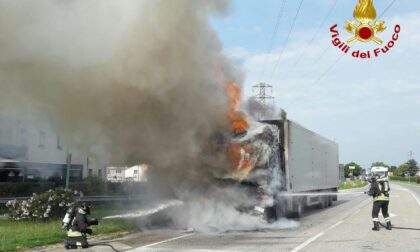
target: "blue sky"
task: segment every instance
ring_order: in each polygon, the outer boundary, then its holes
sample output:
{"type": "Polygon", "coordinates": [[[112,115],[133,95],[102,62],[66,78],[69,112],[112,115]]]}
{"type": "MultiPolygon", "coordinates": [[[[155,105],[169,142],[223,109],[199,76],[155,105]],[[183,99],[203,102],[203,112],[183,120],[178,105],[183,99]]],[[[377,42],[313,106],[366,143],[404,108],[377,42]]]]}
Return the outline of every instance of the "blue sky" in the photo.
{"type": "MultiPolygon", "coordinates": [[[[284,14],[280,21],[272,52],[267,52],[282,1],[276,0],[253,1],[249,0],[235,0],[229,15],[221,19],[213,18],[212,23],[223,44],[226,55],[237,65],[242,67],[245,77],[243,85],[245,98],[252,96],[252,85],[262,81],[272,84],[277,107],[285,108],[290,118],[313,130],[338,142],[340,147],[340,162],[355,161],[366,167],[375,161],[383,161],[391,165],[399,165],[409,158],[408,152],[413,150],[415,158],[420,159],[420,79],[419,75],[420,37],[420,2],[411,0],[397,0],[381,19],[385,21],[388,30],[377,35],[387,43],[392,36],[395,24],[401,24],[400,38],[390,52],[380,57],[367,60],[355,59],[342,53],[331,45],[330,25],[337,24],[342,40],[347,40],[351,35],[343,30],[345,20],[353,20],[352,14],[358,0],[338,0],[328,19],[317,33],[322,21],[336,0],[304,0],[287,44],[285,45],[286,38],[301,0],[286,0],[284,14]],[[307,43],[317,34],[311,45],[307,43]],[[298,61],[300,54],[304,56],[298,61]]],[[[375,6],[379,16],[393,0],[375,0],[375,6]]],[[[372,49],[379,47],[374,43],[362,44],[356,41],[355,48],[372,49]]]]}

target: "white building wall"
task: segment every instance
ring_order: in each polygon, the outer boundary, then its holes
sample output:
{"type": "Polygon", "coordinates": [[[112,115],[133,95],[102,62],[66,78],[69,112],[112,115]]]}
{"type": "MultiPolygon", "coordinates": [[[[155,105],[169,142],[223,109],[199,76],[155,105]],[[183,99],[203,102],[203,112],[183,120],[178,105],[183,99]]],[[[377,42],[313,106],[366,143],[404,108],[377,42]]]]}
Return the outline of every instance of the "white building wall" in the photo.
{"type": "Polygon", "coordinates": [[[125,179],[125,169],[126,171],[127,167],[107,167],[106,169],[107,171],[106,180],[112,182],[123,182],[125,179]]]}
{"type": "Polygon", "coordinates": [[[62,141],[62,138],[56,133],[52,129],[47,122],[31,122],[18,119],[12,115],[4,115],[0,114],[0,145],[21,146],[27,146],[27,155],[20,160],[22,161],[36,163],[65,164],[66,162],[68,151],[72,154],[71,164],[83,165],[83,175],[85,178],[88,174],[87,167],[89,166],[92,171],[92,175],[98,176],[98,171],[102,171],[102,177],[106,176],[105,168],[96,166],[92,163],[88,164],[87,156],[79,153],[73,150],[68,150],[62,141]]]}
{"type": "Polygon", "coordinates": [[[146,172],[148,167],[146,166],[148,165],[141,164],[143,165],[138,165],[127,168],[124,172],[124,175],[125,181],[133,181],[138,182],[143,181],[147,181],[146,172]]]}

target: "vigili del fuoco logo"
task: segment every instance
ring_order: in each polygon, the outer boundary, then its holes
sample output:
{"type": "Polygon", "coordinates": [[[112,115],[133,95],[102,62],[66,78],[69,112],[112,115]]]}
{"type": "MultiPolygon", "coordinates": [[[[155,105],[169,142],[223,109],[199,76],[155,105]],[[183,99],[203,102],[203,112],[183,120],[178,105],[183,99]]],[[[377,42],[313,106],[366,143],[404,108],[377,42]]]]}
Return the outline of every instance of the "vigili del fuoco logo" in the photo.
{"type": "Polygon", "coordinates": [[[347,20],[344,30],[353,35],[353,36],[344,42],[339,38],[340,34],[337,28],[337,23],[330,28],[332,35],[332,44],[346,54],[351,54],[352,57],[364,59],[378,57],[388,53],[395,45],[399,37],[400,29],[401,31],[400,25],[395,25],[393,34],[386,44],[384,44],[380,34],[387,29],[383,20],[380,21],[376,20],[376,11],[372,0],[360,0],[354,9],[353,16],[356,21],[351,21],[347,20]],[[370,50],[351,50],[351,46],[357,42],[366,43],[374,43],[380,46],[370,50]]]}

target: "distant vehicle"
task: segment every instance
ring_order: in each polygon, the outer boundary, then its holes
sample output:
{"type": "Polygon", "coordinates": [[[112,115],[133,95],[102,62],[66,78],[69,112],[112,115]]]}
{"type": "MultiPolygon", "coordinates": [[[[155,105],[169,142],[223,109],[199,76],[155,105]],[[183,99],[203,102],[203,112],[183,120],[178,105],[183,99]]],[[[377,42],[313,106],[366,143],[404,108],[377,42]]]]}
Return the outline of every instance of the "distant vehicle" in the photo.
{"type": "Polygon", "coordinates": [[[386,167],[380,166],[373,166],[375,167],[371,167],[371,176],[376,175],[377,175],[381,178],[388,178],[388,170],[390,170],[386,167]]]}
{"type": "Polygon", "coordinates": [[[242,145],[261,145],[263,140],[268,147],[262,147],[257,152],[265,152],[261,156],[269,156],[264,164],[256,165],[241,183],[249,188],[254,187],[259,200],[255,206],[249,206],[248,210],[255,215],[260,215],[270,221],[276,219],[281,216],[300,217],[306,207],[313,206],[323,208],[331,206],[333,201],[338,200],[336,195],[326,194],[338,191],[339,177],[339,167],[338,144],[288,119],[284,118],[260,121],[249,134],[238,138],[242,145]],[[318,193],[312,195],[307,193],[318,193]]]}

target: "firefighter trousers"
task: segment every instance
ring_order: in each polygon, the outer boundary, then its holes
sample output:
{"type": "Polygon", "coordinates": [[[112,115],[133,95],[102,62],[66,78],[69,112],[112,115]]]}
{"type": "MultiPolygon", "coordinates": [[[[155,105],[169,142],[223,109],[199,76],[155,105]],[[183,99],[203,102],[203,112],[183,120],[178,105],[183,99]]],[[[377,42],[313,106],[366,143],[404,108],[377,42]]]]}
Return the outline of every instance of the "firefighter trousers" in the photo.
{"type": "Polygon", "coordinates": [[[379,221],[378,214],[379,216],[379,211],[382,210],[382,214],[386,222],[389,222],[390,220],[388,210],[389,201],[376,201],[373,203],[372,214],[372,219],[375,223],[375,221],[379,221]]]}
{"type": "Polygon", "coordinates": [[[68,237],[68,238],[65,242],[65,246],[67,249],[71,248],[73,249],[77,249],[79,245],[80,246],[83,248],[88,248],[89,244],[88,245],[87,239],[85,235],[81,235],[83,236],[72,237],[68,237]]]}

